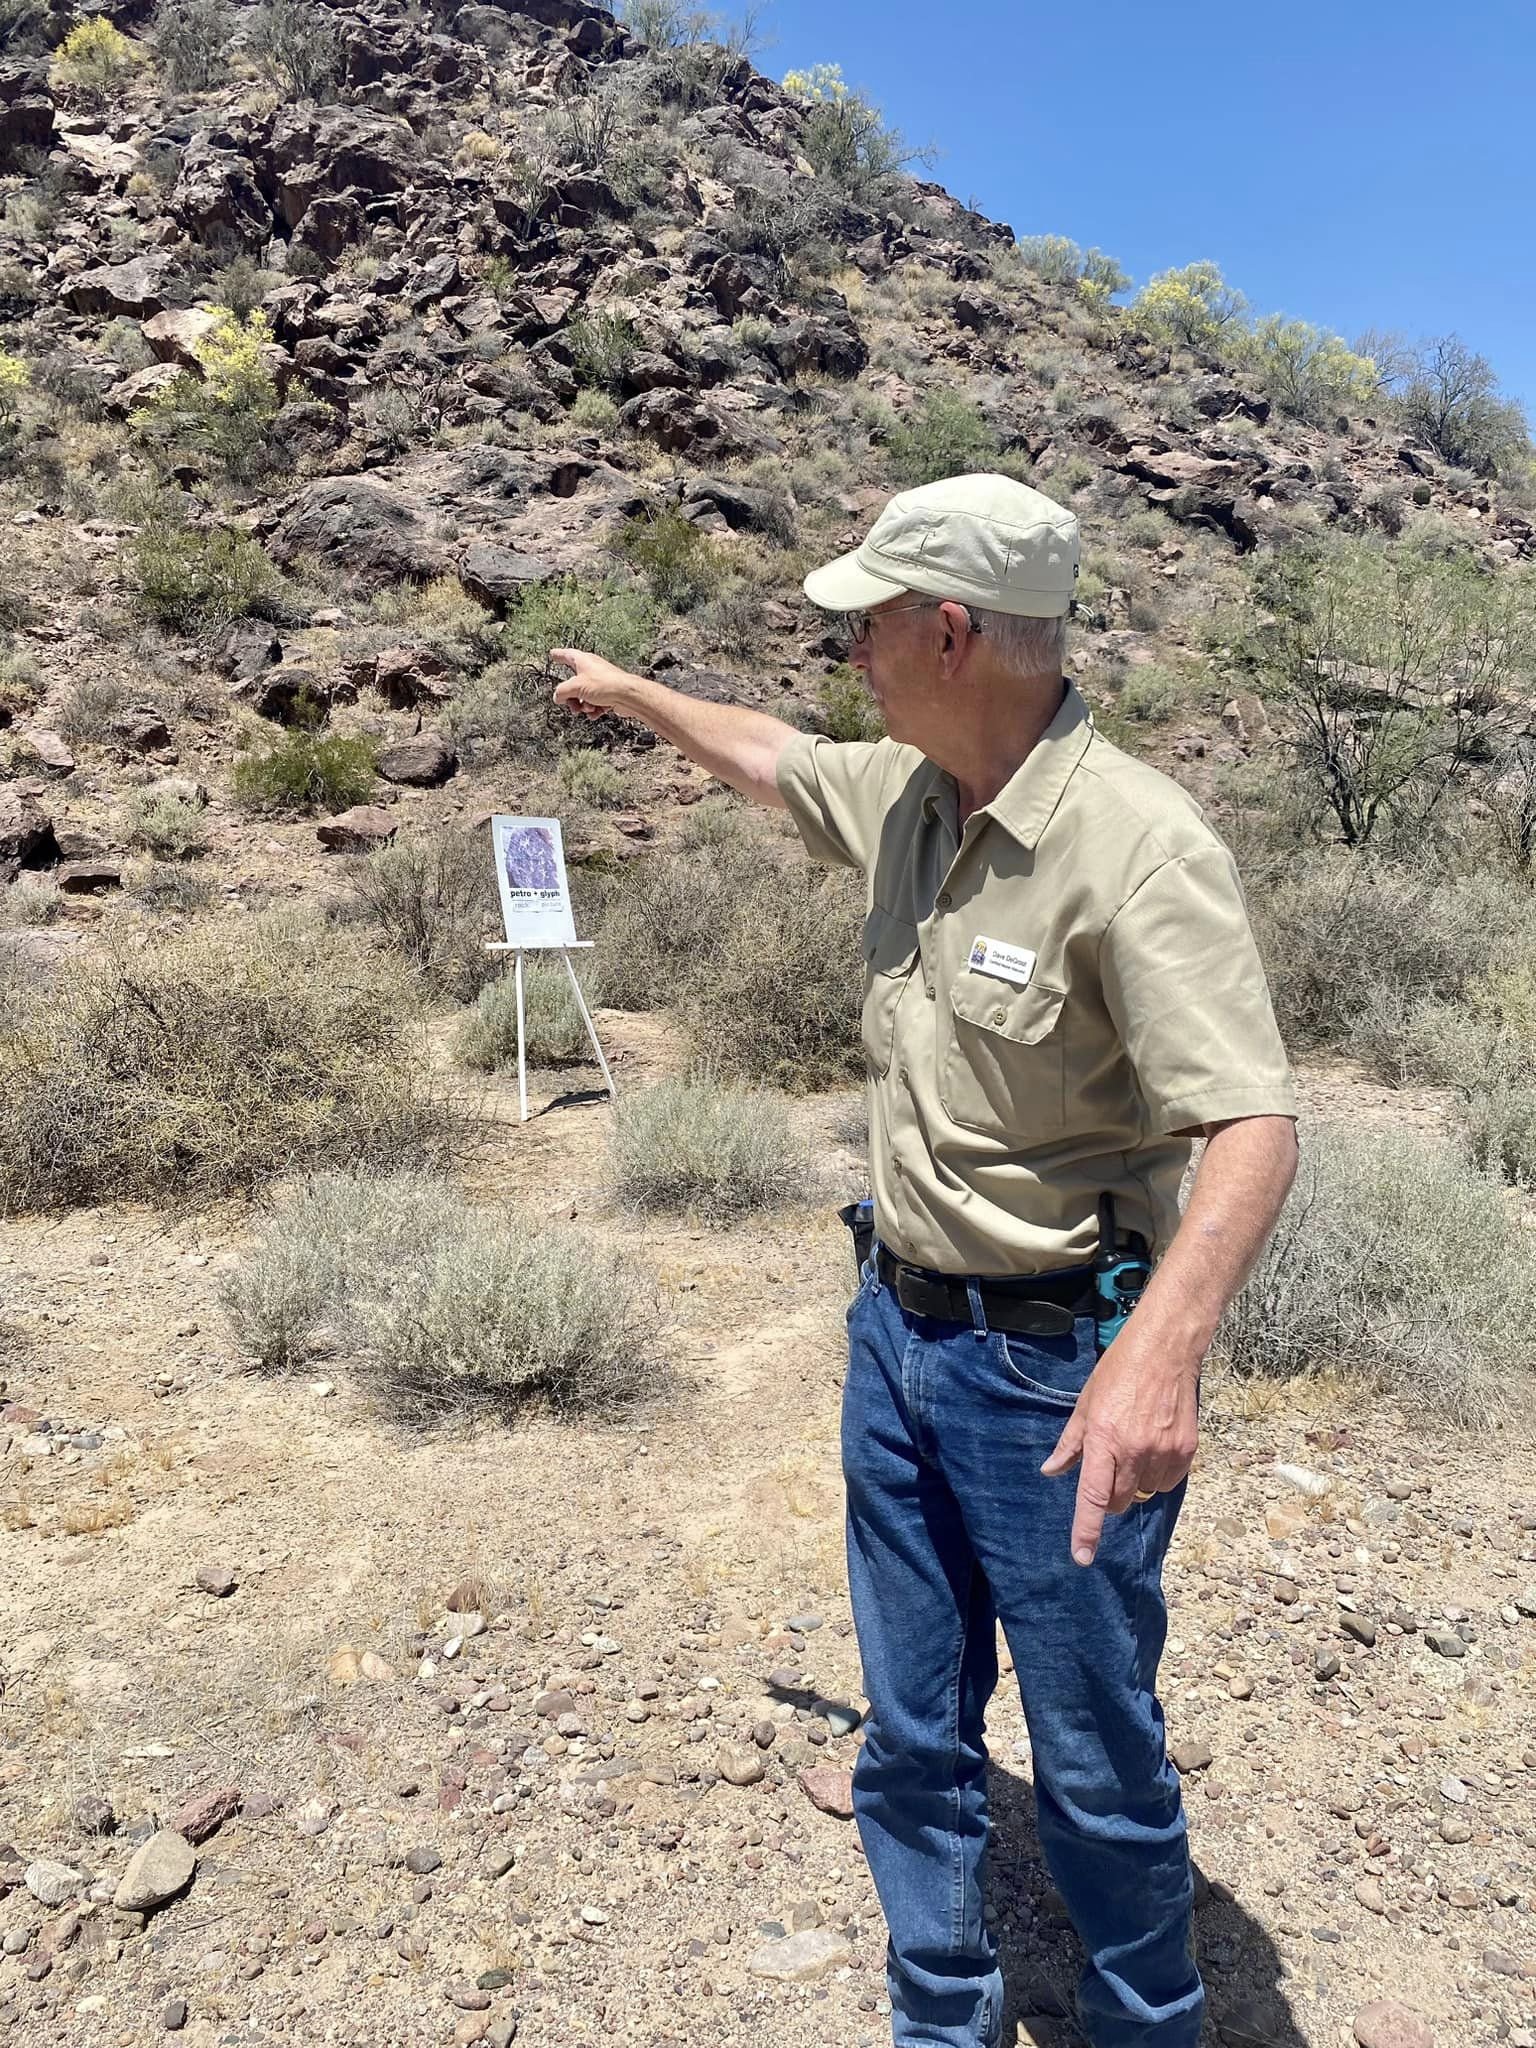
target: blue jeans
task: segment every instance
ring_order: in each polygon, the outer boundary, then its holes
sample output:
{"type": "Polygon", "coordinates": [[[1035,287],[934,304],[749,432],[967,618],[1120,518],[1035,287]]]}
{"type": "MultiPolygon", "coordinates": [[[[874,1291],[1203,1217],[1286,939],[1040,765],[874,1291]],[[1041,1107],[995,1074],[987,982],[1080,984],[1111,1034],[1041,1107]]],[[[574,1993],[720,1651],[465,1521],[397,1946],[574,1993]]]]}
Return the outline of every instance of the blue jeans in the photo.
{"type": "Polygon", "coordinates": [[[870,1710],[854,1777],[854,1812],[889,1931],[887,1970],[895,2043],[994,2048],[1001,2032],[1002,1984],[995,1943],[983,1917],[987,1824],[985,1709],[997,1682],[996,1625],[1000,1618],[1015,1668],[1032,1745],[1039,1835],[1046,1862],[1089,1957],[1078,1988],[1078,2017],[1093,2048],[1194,2048],[1205,1997],[1192,1954],[1192,1878],[1177,1774],[1165,1756],[1164,1721],[1153,1687],[1167,1628],[1159,1574],[1186,1486],[1107,1519],[1095,1564],[1079,1568],[1068,1551],[1078,1473],[1044,1479],[1039,1472],[1096,1360],[1092,1319],[1061,1338],[1019,1338],[980,1328],[909,1315],[868,1267],[851,1310],[842,1428],[851,1596],[870,1710]]]}

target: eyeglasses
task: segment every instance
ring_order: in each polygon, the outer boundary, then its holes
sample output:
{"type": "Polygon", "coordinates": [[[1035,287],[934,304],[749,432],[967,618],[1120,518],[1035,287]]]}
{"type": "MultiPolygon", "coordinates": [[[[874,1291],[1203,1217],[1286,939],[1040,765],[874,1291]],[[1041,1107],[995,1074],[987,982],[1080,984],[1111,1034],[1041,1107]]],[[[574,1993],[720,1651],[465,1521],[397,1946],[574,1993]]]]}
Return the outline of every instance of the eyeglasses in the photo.
{"type": "MultiPolygon", "coordinates": [[[[868,638],[872,622],[902,612],[939,608],[941,604],[951,600],[931,600],[909,604],[892,606],[878,612],[863,610],[848,611],[842,615],[844,626],[852,645],[862,645],[868,638]]],[[[968,629],[978,635],[983,629],[967,610],[968,629]]]]}

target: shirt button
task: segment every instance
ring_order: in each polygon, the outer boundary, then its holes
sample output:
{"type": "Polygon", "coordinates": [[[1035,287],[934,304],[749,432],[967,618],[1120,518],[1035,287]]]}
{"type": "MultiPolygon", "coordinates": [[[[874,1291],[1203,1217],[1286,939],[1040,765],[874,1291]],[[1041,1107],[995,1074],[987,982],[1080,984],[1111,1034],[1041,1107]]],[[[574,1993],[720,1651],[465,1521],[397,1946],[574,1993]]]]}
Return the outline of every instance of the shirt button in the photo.
{"type": "Polygon", "coordinates": [[[939,894],[936,900],[936,907],[940,910],[948,910],[951,906],[952,898],[949,892],[945,891],[939,894]]]}
{"type": "Polygon", "coordinates": [[[901,1068],[899,1077],[903,1088],[910,1090],[910,1078],[909,1071],[905,1068],[901,1068]]]}
{"type": "Polygon", "coordinates": [[[1007,1014],[1005,1009],[999,1008],[993,1012],[993,1023],[1000,1026],[1006,1022],[1007,1014]]]}
{"type": "Polygon", "coordinates": [[[932,985],[928,985],[925,989],[926,998],[931,1001],[936,1000],[936,991],[932,985]]]}

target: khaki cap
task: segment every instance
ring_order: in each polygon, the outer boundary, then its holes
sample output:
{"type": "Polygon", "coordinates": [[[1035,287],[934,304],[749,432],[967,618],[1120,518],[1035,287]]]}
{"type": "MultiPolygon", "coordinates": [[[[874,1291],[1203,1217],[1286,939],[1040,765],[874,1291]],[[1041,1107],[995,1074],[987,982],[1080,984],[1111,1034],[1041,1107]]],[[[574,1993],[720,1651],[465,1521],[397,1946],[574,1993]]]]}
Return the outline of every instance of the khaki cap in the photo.
{"type": "Polygon", "coordinates": [[[1076,516],[1043,494],[1007,476],[973,472],[900,493],[888,502],[860,547],[805,577],[804,589],[815,605],[834,612],[867,610],[904,589],[975,605],[981,609],[1032,617],[1058,616],[1070,611],[1079,565],[1079,530],[1076,516]]]}

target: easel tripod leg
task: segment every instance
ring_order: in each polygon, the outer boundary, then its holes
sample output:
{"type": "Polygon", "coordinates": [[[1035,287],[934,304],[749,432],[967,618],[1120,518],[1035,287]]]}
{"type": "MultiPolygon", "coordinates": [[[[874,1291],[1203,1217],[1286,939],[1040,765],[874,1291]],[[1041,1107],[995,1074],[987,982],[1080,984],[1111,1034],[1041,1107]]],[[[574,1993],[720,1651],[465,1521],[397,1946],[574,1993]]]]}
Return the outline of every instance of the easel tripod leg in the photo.
{"type": "Polygon", "coordinates": [[[575,969],[569,951],[562,950],[562,955],[578,1006],[583,1019],[609,1094],[611,1099],[616,1098],[616,1089],[575,969]]]}
{"type": "Polygon", "coordinates": [[[528,1118],[526,1071],[523,954],[520,950],[515,953],[515,1001],[516,1011],[520,1120],[526,1122],[528,1118]]]}

